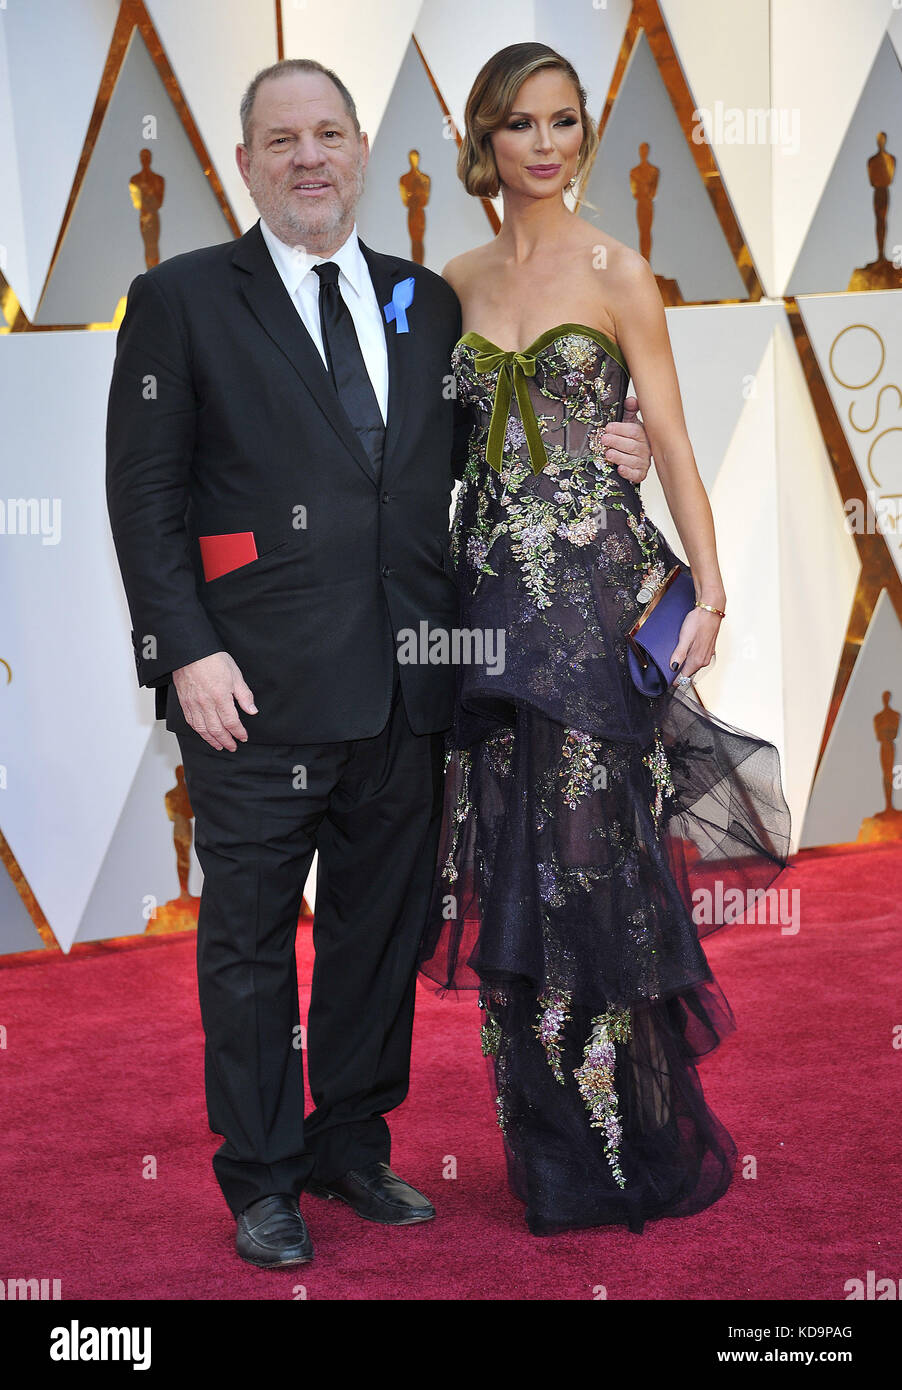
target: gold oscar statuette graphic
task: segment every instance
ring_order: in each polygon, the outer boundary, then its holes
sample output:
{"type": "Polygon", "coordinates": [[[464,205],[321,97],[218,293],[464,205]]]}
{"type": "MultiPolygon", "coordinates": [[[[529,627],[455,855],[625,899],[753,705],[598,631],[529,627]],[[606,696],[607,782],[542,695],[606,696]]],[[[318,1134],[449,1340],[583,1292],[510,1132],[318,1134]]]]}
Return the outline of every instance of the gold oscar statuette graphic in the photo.
{"type": "MultiPolygon", "coordinates": [[[[650,146],[648,142],[642,142],[639,146],[640,163],[630,170],[630,189],[635,201],[640,253],[651,265],[652,228],[654,213],[654,200],[657,193],[660,172],[659,168],[648,161],[650,146]]],[[[665,305],[669,306],[683,304],[683,298],[676,281],[657,274],[655,278],[665,305]]]]}
{"type": "Polygon", "coordinates": [[[164,197],[165,179],[151,168],[152,152],[147,147],[140,151],[141,170],[130,178],[129,189],[134,207],[139,211],[140,232],[144,243],[145,264],[148,269],[159,264],[160,210],[164,197]]]}
{"type": "Polygon", "coordinates": [[[902,839],[902,810],[895,809],[893,803],[893,785],[895,762],[895,743],[900,724],[900,714],[890,705],[891,691],[884,691],[882,695],[883,707],[873,718],[874,730],[878,744],[885,803],[884,809],[863,821],[857,839],[859,843],[902,839]]]}
{"type": "Polygon", "coordinates": [[[896,163],[895,157],[886,150],[886,132],[879,132],[877,136],[878,151],[868,159],[868,177],[873,190],[877,260],[853,271],[848,287],[849,291],[882,290],[902,288],[902,265],[895,265],[885,256],[885,248],[890,188],[894,178],[896,163]]]}
{"type": "Polygon", "coordinates": [[[190,894],[188,886],[192,840],[192,825],[193,813],[185,782],[183,764],[176,767],[176,785],[165,794],[165,807],[167,815],[173,825],[173,838],[180,891],[178,898],[171,900],[158,909],[155,918],[151,919],[146,930],[146,934],[159,934],[196,928],[200,898],[190,894]]]}
{"type": "Polygon", "coordinates": [[[399,178],[399,186],[402,203],[408,210],[408,229],[411,245],[411,259],[418,264],[424,264],[425,210],[430,196],[431,178],[419,168],[419,150],[411,149],[408,156],[410,168],[399,178]]]}

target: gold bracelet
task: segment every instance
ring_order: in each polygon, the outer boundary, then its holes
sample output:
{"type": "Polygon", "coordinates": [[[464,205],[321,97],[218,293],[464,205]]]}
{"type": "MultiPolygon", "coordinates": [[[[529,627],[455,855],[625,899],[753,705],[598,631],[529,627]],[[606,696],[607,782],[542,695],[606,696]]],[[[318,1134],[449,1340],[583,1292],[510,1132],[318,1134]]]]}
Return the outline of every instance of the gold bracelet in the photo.
{"type": "Polygon", "coordinates": [[[696,601],[695,606],[696,608],[700,608],[713,613],[725,619],[725,612],[709,605],[696,601]]]}

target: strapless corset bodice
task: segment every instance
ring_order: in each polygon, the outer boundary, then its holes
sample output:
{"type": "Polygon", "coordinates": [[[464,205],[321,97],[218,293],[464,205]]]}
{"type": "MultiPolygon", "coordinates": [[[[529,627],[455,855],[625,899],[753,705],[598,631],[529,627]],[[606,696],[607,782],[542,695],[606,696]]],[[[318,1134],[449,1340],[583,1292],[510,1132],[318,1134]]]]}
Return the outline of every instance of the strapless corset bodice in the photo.
{"type": "Polygon", "coordinates": [[[504,350],[474,331],[466,334],[456,344],[452,358],[459,402],[473,410],[476,446],[483,445],[487,463],[497,472],[503,472],[505,460],[510,465],[528,461],[531,472],[538,473],[551,461],[560,463],[564,454],[571,457],[602,453],[600,435],[608,421],[621,418],[630,373],[620,348],[607,335],[585,325],[565,324],[547,331],[523,350],[504,350]]]}

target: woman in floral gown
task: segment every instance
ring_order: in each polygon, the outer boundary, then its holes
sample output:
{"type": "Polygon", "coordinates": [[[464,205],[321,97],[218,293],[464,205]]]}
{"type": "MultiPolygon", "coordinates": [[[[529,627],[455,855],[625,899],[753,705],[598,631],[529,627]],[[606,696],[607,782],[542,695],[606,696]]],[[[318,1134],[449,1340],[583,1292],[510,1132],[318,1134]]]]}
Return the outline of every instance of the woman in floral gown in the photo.
{"type": "Polygon", "coordinates": [[[718,1199],[731,1182],[737,1149],[705,1101],[694,1066],[734,1025],[698,938],[717,924],[715,912],[694,920],[698,889],[715,899],[718,880],[741,889],[766,887],[786,863],[790,829],[776,748],[708,713],[692,693],[691,674],[710,662],[725,605],[709,504],[688,443],[660,294],[646,261],[567,210],[562,193],[585,168],[597,141],[577,76],[567,61],[541,44],[517,44],[490,58],[471,90],[458,172],[475,197],[502,192],[506,217],[496,241],[453,260],[444,272],[461,299],[465,329],[452,357],[461,419],[470,428],[450,542],[464,629],[494,637],[493,660],[458,665],[458,701],[448,748],[444,823],[433,902],[421,952],[421,970],[443,990],[477,990],[511,1185],[533,1234],[615,1223],[640,1232],[646,1219],[692,1214],[718,1199]],[[699,605],[686,617],[674,655],[683,682],[656,699],[640,694],[629,677],[626,634],[678,557],[643,511],[639,492],[606,457],[605,425],[620,418],[632,375],[662,483],[692,569],[699,605]]]}

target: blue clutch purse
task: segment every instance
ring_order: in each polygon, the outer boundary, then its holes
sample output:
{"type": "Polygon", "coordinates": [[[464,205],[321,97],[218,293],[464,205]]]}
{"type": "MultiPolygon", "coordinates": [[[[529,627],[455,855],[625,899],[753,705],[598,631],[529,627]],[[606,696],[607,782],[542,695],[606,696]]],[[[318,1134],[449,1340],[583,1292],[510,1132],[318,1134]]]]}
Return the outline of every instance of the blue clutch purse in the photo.
{"type": "Polygon", "coordinates": [[[628,661],[631,677],[638,690],[648,696],[659,696],[668,689],[679,673],[670,669],[670,660],[677,643],[684,619],[695,606],[695,588],[690,569],[682,564],[675,566],[667,575],[628,634],[628,661]]]}

